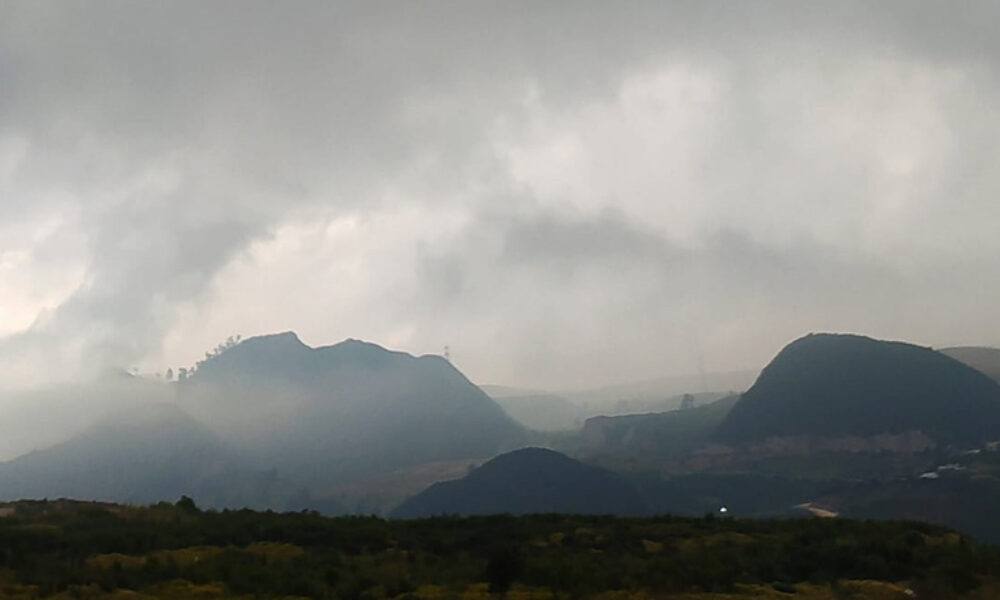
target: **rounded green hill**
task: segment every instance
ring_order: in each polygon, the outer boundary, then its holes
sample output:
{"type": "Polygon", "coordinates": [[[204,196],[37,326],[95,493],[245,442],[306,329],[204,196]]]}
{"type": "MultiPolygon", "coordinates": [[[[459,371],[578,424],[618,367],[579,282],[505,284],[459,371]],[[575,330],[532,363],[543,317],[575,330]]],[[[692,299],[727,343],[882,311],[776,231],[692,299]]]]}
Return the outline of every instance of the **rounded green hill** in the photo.
{"type": "Polygon", "coordinates": [[[939,352],[907,343],[882,341],[855,335],[831,334],[812,334],[792,342],[782,350],[762,372],[755,384],[741,397],[716,432],[717,439],[731,444],[785,436],[862,436],[919,431],[941,444],[975,444],[1000,438],[1000,385],[985,375],[939,352]]]}

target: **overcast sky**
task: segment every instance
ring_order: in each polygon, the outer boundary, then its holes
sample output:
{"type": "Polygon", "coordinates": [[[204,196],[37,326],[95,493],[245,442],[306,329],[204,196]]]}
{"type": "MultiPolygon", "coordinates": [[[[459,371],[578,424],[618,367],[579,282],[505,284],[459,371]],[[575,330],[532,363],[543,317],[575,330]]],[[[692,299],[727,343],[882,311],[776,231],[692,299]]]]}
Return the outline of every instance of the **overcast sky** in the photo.
{"type": "Polygon", "coordinates": [[[353,336],[422,355],[450,347],[455,364],[476,382],[569,388],[676,374],[762,367],[787,341],[811,331],[850,331],[930,345],[1000,344],[1000,80],[999,2],[392,2],[24,2],[0,3],[0,380],[11,382],[75,377],[119,364],[151,372],[189,364],[229,335],[294,330],[315,346],[353,336]]]}

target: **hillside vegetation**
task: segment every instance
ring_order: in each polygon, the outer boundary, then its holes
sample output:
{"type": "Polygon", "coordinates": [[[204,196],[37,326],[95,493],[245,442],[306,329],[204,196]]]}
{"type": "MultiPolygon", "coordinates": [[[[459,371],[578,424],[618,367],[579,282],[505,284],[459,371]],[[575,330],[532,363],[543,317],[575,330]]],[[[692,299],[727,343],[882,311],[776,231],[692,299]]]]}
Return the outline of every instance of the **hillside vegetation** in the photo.
{"type": "Polygon", "coordinates": [[[616,473],[583,463],[551,450],[540,448],[525,448],[496,457],[459,480],[437,483],[405,502],[391,514],[397,517],[417,517],[447,514],[491,514],[506,513],[517,514],[550,513],[638,515],[651,512],[650,507],[633,486],[616,473]]]}
{"type": "Polygon", "coordinates": [[[756,383],[742,396],[720,425],[716,435],[719,440],[735,443],[785,436],[870,436],[918,431],[940,444],[976,444],[1000,438],[1000,385],[982,373],[934,350],[905,343],[881,341],[854,335],[815,334],[801,338],[787,345],[762,372],[756,383]]]}
{"type": "Polygon", "coordinates": [[[554,515],[523,517],[504,516],[393,521],[364,517],[325,518],[313,513],[202,512],[187,499],[143,508],[64,501],[20,503],[4,506],[0,526],[0,598],[308,598],[440,600],[445,598],[486,599],[505,593],[508,598],[547,600],[566,598],[644,599],[651,598],[719,599],[724,598],[909,598],[908,588],[920,598],[990,598],[999,592],[1000,554],[996,548],[980,545],[941,527],[907,522],[866,523],[820,519],[753,521],[710,518],[692,519],[669,517],[639,519],[554,515]]]}
{"type": "Polygon", "coordinates": [[[579,453],[584,456],[625,455],[640,457],[644,464],[664,459],[706,443],[740,397],[734,395],[689,409],[664,412],[632,415],[594,417],[587,420],[581,432],[579,453]]]}

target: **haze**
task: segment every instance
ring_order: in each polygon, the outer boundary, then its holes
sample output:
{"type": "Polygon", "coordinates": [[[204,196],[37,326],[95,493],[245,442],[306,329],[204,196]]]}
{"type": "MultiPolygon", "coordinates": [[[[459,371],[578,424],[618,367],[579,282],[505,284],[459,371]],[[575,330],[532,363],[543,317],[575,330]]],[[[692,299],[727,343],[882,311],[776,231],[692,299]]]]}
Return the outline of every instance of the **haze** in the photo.
{"type": "Polygon", "coordinates": [[[991,2],[511,2],[331,3],[327,2],[20,2],[0,4],[0,380],[3,386],[75,379],[118,366],[150,373],[192,364],[227,336],[294,330],[315,346],[354,336],[417,354],[450,351],[455,364],[475,382],[547,388],[573,388],[672,375],[760,368],[787,341],[809,331],[851,331],[934,346],[1000,344],[997,320],[1000,195],[1000,44],[995,35],[1000,6],[991,2]]]}

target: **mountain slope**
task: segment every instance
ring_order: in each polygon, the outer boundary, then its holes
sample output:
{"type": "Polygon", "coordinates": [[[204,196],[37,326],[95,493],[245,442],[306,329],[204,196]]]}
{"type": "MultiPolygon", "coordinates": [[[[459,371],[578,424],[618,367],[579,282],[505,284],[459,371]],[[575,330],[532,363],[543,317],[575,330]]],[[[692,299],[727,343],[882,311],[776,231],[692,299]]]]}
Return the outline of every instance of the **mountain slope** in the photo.
{"type": "Polygon", "coordinates": [[[940,352],[953,358],[981,372],[995,380],[1000,381],[1000,349],[988,347],[953,347],[940,349],[940,352]]]}
{"type": "Polygon", "coordinates": [[[1000,438],[1000,385],[981,373],[949,357],[930,349],[899,342],[888,342],[855,335],[816,334],[801,338],[787,345],[763,371],[757,381],[739,400],[716,431],[719,441],[735,443],[785,436],[873,436],[884,433],[922,432],[938,443],[970,444],[1000,438]]]}
{"type": "Polygon", "coordinates": [[[32,452],[0,465],[0,497],[7,499],[58,497],[140,503],[175,500],[182,495],[187,495],[208,506],[280,506],[280,490],[274,474],[256,473],[243,467],[220,439],[174,405],[159,404],[132,408],[105,419],[69,440],[46,449],[32,452]]]}
{"type": "Polygon", "coordinates": [[[502,514],[556,513],[637,515],[648,512],[648,506],[635,489],[619,476],[609,471],[585,464],[553,451],[540,448],[525,448],[496,457],[459,480],[438,483],[403,503],[391,514],[395,518],[411,518],[442,514],[502,514]]]}
{"type": "Polygon", "coordinates": [[[521,444],[526,432],[495,403],[441,356],[416,357],[352,339],[329,347],[309,348],[291,333],[249,339],[202,363],[195,375],[179,386],[179,397],[184,406],[249,455],[266,462],[304,486],[319,489],[422,463],[469,458],[484,458],[521,444]]]}
{"type": "Polygon", "coordinates": [[[666,412],[618,416],[594,417],[587,420],[581,432],[580,453],[587,455],[611,455],[636,458],[643,460],[658,459],[688,450],[708,440],[711,435],[736,403],[738,396],[730,396],[704,405],[684,410],[675,410],[666,412]]]}
{"type": "Polygon", "coordinates": [[[697,396],[712,396],[716,399],[742,392],[750,387],[758,373],[754,371],[701,373],[696,375],[674,376],[608,386],[588,390],[566,391],[560,394],[582,408],[587,416],[610,415],[668,411],[679,407],[681,397],[686,394],[693,394],[697,396]]]}
{"type": "Polygon", "coordinates": [[[525,426],[538,431],[557,431],[574,429],[578,428],[581,414],[579,409],[566,399],[559,396],[548,394],[534,394],[536,395],[494,397],[495,401],[514,419],[525,426]]]}
{"type": "Polygon", "coordinates": [[[108,371],[88,381],[39,387],[0,395],[0,405],[3,409],[0,425],[0,460],[10,460],[31,451],[46,448],[75,436],[94,424],[105,415],[134,409],[138,404],[151,404],[169,402],[171,397],[170,390],[159,382],[117,371],[108,371]]]}

